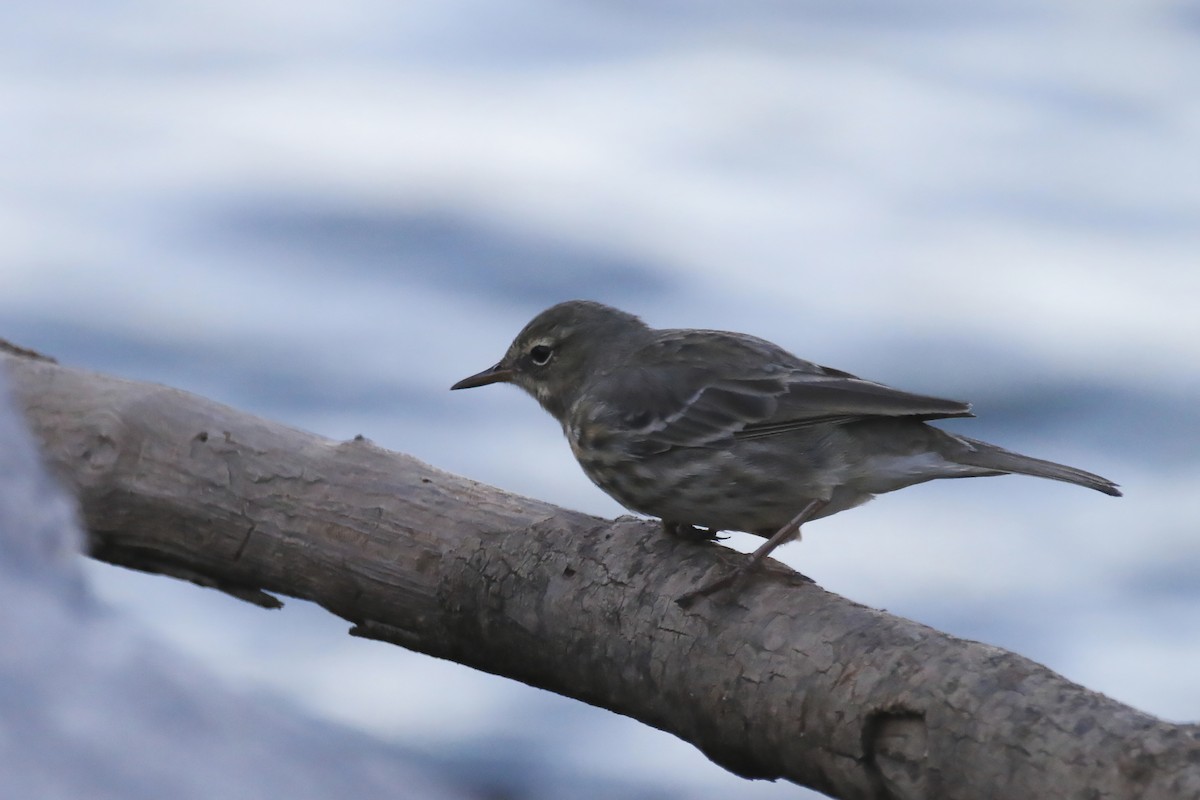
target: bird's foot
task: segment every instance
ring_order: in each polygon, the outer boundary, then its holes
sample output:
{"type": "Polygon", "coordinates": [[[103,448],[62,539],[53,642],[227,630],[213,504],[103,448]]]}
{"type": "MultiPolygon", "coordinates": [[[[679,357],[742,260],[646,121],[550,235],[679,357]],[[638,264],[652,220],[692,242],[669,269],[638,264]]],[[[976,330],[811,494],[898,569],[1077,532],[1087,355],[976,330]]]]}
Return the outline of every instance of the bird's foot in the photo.
{"type": "Polygon", "coordinates": [[[664,521],[662,523],[664,531],[669,535],[688,541],[697,542],[709,542],[722,541],[728,538],[719,536],[720,531],[716,529],[697,526],[686,523],[664,521]]]}
{"type": "MultiPolygon", "coordinates": [[[[826,506],[828,501],[820,499],[815,499],[808,502],[802,510],[784,526],[775,532],[738,567],[728,574],[681,596],[676,602],[687,609],[697,598],[709,595],[739,582],[742,577],[758,567],[776,547],[793,538],[797,538],[802,524],[812,518],[826,506]]],[[[796,573],[806,582],[813,582],[809,577],[796,573]]]]}
{"type": "MultiPolygon", "coordinates": [[[[690,608],[699,598],[708,596],[727,589],[731,597],[736,596],[751,575],[760,569],[757,562],[748,562],[730,570],[720,577],[682,595],[676,599],[676,604],[685,609],[690,608]]],[[[813,579],[799,572],[794,572],[789,575],[804,583],[816,583],[813,579]]]]}
{"type": "Polygon", "coordinates": [[[686,609],[693,605],[697,599],[707,596],[740,583],[744,580],[748,573],[747,567],[743,566],[732,569],[720,577],[682,595],[675,600],[680,607],[686,609]]]}

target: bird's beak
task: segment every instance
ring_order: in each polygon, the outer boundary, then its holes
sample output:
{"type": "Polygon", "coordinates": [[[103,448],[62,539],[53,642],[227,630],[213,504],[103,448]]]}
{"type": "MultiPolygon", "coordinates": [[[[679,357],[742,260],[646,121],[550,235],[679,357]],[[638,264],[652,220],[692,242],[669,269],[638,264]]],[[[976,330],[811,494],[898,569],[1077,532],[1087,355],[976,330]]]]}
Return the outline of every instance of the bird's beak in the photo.
{"type": "Polygon", "coordinates": [[[512,379],[512,370],[503,366],[502,362],[461,380],[452,386],[450,390],[454,390],[477,387],[499,382],[506,382],[512,379]]]}

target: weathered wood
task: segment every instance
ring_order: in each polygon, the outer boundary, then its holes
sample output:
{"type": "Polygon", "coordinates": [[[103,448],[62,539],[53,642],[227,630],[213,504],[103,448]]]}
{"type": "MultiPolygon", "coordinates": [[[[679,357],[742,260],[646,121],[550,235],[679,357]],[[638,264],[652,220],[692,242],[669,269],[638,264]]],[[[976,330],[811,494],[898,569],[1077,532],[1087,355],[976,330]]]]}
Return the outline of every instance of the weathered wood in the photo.
{"type": "Polygon", "coordinates": [[[310,599],[355,624],[351,632],[463,663],[626,714],[692,742],[716,762],[745,777],[788,779],[841,798],[1136,798],[1159,800],[1200,797],[1200,726],[1168,724],[1081,687],[1016,654],[952,637],[833,595],[775,563],[729,602],[705,599],[684,611],[673,600],[742,556],[718,546],[682,542],[639,519],[603,520],[513,495],[439,470],[361,439],[338,443],[246,414],[181,391],[89,373],[0,347],[0,359],[53,468],[80,499],[93,556],[116,564],[181,577],[266,606],[276,603],[272,593],[310,599]]]}

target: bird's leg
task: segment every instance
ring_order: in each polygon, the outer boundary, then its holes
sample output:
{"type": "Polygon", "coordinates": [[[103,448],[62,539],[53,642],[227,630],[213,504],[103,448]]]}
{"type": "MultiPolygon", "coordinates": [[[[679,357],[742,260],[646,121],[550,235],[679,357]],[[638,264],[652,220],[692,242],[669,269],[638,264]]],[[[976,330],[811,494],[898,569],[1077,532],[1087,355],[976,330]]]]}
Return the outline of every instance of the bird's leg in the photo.
{"type": "Polygon", "coordinates": [[[685,523],[663,520],[662,525],[665,532],[674,537],[693,542],[703,542],[720,541],[726,538],[718,536],[719,530],[712,528],[706,528],[685,523]]]}
{"type": "Polygon", "coordinates": [[[816,499],[809,502],[799,513],[752,553],[750,557],[740,565],[723,576],[681,596],[675,602],[685,608],[689,607],[697,598],[710,595],[733,584],[757,567],[776,548],[796,536],[803,523],[811,519],[828,504],[825,500],[816,499]]]}

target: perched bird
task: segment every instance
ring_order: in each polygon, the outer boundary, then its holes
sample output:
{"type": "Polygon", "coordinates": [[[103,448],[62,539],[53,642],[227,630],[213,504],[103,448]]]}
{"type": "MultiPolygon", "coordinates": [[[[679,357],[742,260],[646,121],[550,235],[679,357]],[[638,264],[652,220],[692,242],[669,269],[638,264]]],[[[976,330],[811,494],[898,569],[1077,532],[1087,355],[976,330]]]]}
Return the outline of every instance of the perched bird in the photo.
{"type": "Polygon", "coordinates": [[[1018,473],[1072,483],[1114,496],[1122,495],[1114,482],[1083,470],[1019,454],[931,426],[927,420],[974,416],[968,403],[909,393],[800,359],[772,342],[744,334],[709,330],[651,328],[634,315],[595,302],[573,300],[553,306],[537,316],[519,333],[497,365],[455,383],[454,390],[508,381],[529,392],[560,424],[577,460],[590,480],[627,508],[660,518],[669,534],[708,539],[723,530],[744,531],[769,538],[740,568],[678,599],[684,605],[724,587],[764,559],[774,548],[797,535],[801,524],[857,506],[880,494],[934,479],[1018,473]]]}

